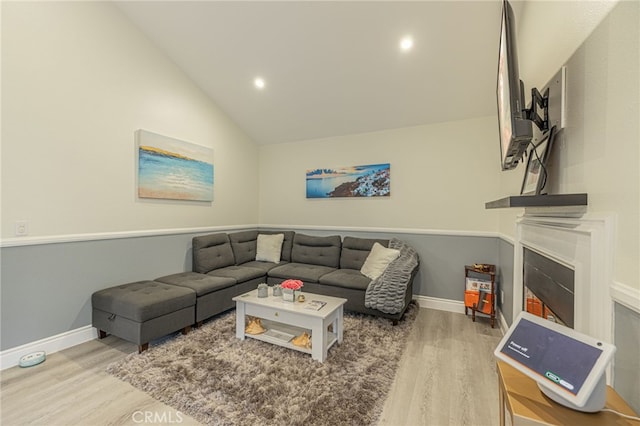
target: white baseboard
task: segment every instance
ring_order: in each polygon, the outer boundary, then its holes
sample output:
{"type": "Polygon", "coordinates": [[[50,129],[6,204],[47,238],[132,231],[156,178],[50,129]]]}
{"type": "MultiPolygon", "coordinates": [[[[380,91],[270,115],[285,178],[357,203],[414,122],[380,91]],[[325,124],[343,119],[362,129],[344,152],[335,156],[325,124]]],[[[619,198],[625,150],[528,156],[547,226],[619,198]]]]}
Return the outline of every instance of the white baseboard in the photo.
{"type": "Polygon", "coordinates": [[[504,335],[509,328],[509,326],[501,310],[498,310],[497,315],[498,313],[498,323],[501,331],[503,335],[504,335]]]}
{"type": "MultiPolygon", "coordinates": [[[[421,308],[427,308],[451,312],[464,314],[465,312],[464,302],[460,301],[430,297],[426,296],[414,295],[413,299],[416,300],[421,308]]],[[[509,327],[501,311],[498,310],[497,314],[496,321],[503,335],[509,327]]]]}
{"type": "Polygon", "coordinates": [[[464,313],[464,302],[447,299],[444,299],[426,296],[414,295],[413,299],[416,300],[421,308],[427,308],[451,312],[458,313],[464,313]]]}
{"type": "Polygon", "coordinates": [[[93,327],[89,325],[83,327],[23,345],[0,352],[0,369],[2,370],[17,366],[21,357],[34,352],[43,351],[48,355],[97,338],[97,330],[93,327]]]}

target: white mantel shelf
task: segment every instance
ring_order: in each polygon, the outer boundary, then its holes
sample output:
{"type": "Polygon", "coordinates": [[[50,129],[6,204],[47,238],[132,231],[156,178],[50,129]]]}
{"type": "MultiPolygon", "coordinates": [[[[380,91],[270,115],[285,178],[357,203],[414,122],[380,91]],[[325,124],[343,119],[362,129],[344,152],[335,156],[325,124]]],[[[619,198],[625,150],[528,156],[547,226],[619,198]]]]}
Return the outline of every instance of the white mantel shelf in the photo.
{"type": "Polygon", "coordinates": [[[509,208],[524,207],[556,207],[579,206],[586,206],[588,201],[588,197],[586,193],[577,193],[575,194],[558,194],[536,195],[529,195],[511,196],[485,203],[485,209],[509,208]]]}

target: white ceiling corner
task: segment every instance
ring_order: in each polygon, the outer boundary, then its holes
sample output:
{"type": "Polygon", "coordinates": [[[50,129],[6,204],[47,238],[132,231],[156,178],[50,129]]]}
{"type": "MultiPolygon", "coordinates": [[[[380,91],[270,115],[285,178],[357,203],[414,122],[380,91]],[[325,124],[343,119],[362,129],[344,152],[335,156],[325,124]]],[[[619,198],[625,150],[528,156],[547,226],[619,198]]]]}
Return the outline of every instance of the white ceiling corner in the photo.
{"type": "Polygon", "coordinates": [[[256,142],[262,144],[298,141],[496,115],[495,89],[501,1],[450,1],[356,1],[312,2],[296,1],[278,2],[260,1],[252,2],[133,1],[117,2],[118,7],[152,40],[256,142]],[[405,54],[399,50],[400,38],[412,34],[415,47],[405,54]],[[266,80],[265,90],[256,90],[252,82],[259,75],[266,80]]]}

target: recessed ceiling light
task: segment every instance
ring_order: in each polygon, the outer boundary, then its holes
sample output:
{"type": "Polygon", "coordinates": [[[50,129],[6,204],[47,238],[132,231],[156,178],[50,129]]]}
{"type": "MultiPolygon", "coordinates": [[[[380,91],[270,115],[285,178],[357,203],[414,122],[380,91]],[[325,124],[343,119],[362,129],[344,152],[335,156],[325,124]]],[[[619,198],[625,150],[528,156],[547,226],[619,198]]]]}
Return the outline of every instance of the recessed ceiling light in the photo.
{"type": "Polygon", "coordinates": [[[408,51],[412,49],[413,45],[413,41],[412,37],[408,36],[406,36],[402,38],[400,42],[400,46],[401,50],[406,51],[408,51]]]}
{"type": "Polygon", "coordinates": [[[265,86],[265,82],[263,78],[258,77],[254,79],[254,83],[255,87],[259,89],[263,89],[265,86]]]}

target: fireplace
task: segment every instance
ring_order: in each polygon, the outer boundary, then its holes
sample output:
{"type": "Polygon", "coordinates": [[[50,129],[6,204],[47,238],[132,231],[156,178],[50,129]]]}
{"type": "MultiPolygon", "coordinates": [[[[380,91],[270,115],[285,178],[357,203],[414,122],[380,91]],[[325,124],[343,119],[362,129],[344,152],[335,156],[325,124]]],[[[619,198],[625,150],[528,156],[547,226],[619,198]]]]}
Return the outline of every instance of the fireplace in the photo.
{"type": "Polygon", "coordinates": [[[573,216],[562,211],[554,211],[549,208],[543,209],[529,209],[517,219],[514,246],[513,320],[521,311],[526,309],[525,277],[534,277],[542,312],[545,304],[561,301],[561,305],[548,308],[553,312],[552,316],[571,326],[576,330],[608,342],[612,342],[612,309],[613,301],[610,294],[610,289],[613,282],[612,270],[613,266],[613,218],[609,216],[601,216],[588,214],[573,216]],[[559,270],[560,278],[548,278],[548,271],[549,261],[559,270]],[[555,293],[549,296],[552,281],[559,286],[552,289],[555,293]],[[572,309],[574,315],[568,315],[572,309]],[[525,269],[525,258],[528,265],[525,269]]]}
{"type": "Polygon", "coordinates": [[[530,313],[567,326],[573,329],[574,325],[574,270],[530,249],[525,246],[523,256],[524,309],[530,313]]]}

